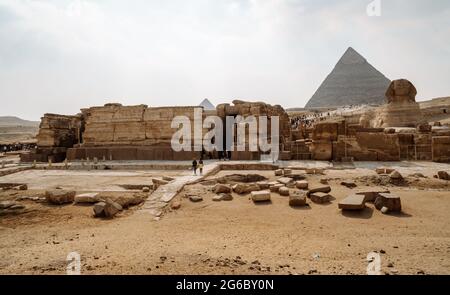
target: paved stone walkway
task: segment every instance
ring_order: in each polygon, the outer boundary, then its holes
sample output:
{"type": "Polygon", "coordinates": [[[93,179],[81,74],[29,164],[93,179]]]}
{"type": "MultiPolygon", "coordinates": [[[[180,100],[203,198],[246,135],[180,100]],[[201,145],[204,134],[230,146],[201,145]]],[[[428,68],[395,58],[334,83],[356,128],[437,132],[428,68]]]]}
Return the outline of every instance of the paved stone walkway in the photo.
{"type": "Polygon", "coordinates": [[[184,175],[176,177],[176,179],[165,185],[159,186],[156,190],[151,193],[149,197],[145,202],[142,208],[141,212],[149,213],[155,218],[159,218],[161,215],[163,210],[179,192],[183,189],[185,185],[194,183],[202,180],[210,175],[217,173],[220,169],[220,166],[216,163],[212,163],[204,166],[203,172],[203,176],[197,175],[193,175],[192,171],[185,172],[184,175]]]}

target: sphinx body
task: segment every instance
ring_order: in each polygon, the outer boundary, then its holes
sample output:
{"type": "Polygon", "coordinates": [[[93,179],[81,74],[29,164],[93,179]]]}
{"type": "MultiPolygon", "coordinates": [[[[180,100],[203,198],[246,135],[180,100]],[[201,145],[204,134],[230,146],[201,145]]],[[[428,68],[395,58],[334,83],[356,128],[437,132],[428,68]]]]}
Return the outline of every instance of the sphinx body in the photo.
{"type": "Polygon", "coordinates": [[[389,87],[386,93],[387,103],[376,110],[374,114],[364,118],[365,121],[370,120],[372,127],[382,128],[393,127],[416,127],[424,122],[424,119],[419,105],[416,101],[415,98],[417,94],[417,90],[411,82],[405,79],[400,79],[392,82],[389,87]]]}

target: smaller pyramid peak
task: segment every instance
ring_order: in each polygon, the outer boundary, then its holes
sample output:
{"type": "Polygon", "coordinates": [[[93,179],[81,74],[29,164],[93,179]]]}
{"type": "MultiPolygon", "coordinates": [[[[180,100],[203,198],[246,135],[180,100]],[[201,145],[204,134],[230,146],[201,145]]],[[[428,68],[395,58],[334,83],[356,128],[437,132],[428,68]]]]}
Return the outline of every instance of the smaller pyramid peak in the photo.
{"type": "Polygon", "coordinates": [[[215,106],[206,98],[198,105],[201,106],[206,110],[215,110],[215,106]]]}

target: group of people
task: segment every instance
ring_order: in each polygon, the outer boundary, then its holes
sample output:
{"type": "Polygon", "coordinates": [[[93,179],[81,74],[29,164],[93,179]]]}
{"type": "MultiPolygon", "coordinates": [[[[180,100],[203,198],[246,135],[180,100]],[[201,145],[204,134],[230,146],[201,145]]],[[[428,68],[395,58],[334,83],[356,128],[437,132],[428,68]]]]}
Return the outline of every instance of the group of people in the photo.
{"type": "Polygon", "coordinates": [[[26,150],[30,150],[36,147],[36,144],[25,144],[20,143],[16,144],[0,144],[0,153],[3,153],[17,151],[26,150]]]}
{"type": "Polygon", "coordinates": [[[323,121],[330,117],[331,117],[331,112],[326,112],[328,113],[316,113],[308,115],[304,115],[293,117],[291,119],[291,125],[292,129],[304,128],[308,128],[313,126],[316,122],[321,121],[323,121]]]}
{"type": "Polygon", "coordinates": [[[203,169],[204,165],[202,157],[197,163],[197,159],[196,161],[195,157],[192,163],[192,169],[194,173],[194,175],[197,175],[197,168],[199,171],[200,175],[203,175],[203,169]]]}
{"type": "Polygon", "coordinates": [[[321,112],[320,114],[319,112],[311,114],[292,117],[291,120],[291,126],[293,129],[306,128],[312,127],[315,123],[326,120],[330,118],[344,115],[360,109],[366,107],[366,105],[346,105],[348,106],[341,107],[333,111],[321,112]]]}
{"type": "MultiPolygon", "coordinates": [[[[194,173],[194,175],[197,175],[197,170],[201,171],[200,172],[200,175],[203,175],[203,168],[204,164],[203,163],[203,159],[204,153],[202,153],[202,155],[198,161],[197,160],[195,157],[193,161],[192,162],[192,170],[194,173]]],[[[217,153],[219,160],[220,161],[225,160],[223,161],[231,160],[231,151],[218,151],[217,153]]],[[[209,158],[209,159],[213,159],[213,154],[211,153],[208,154],[209,158]]]]}

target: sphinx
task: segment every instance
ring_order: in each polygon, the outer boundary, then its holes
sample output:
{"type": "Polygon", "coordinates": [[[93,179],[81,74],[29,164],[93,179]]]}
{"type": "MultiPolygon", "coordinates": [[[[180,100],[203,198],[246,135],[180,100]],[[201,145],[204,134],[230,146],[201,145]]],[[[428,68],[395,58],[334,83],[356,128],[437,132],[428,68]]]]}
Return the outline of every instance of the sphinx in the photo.
{"type": "Polygon", "coordinates": [[[411,82],[405,79],[401,79],[392,81],[386,92],[386,96],[387,100],[385,104],[371,112],[363,115],[360,119],[361,126],[370,125],[370,127],[382,128],[395,127],[410,127],[414,128],[425,122],[419,105],[416,101],[417,90],[411,82]]]}

